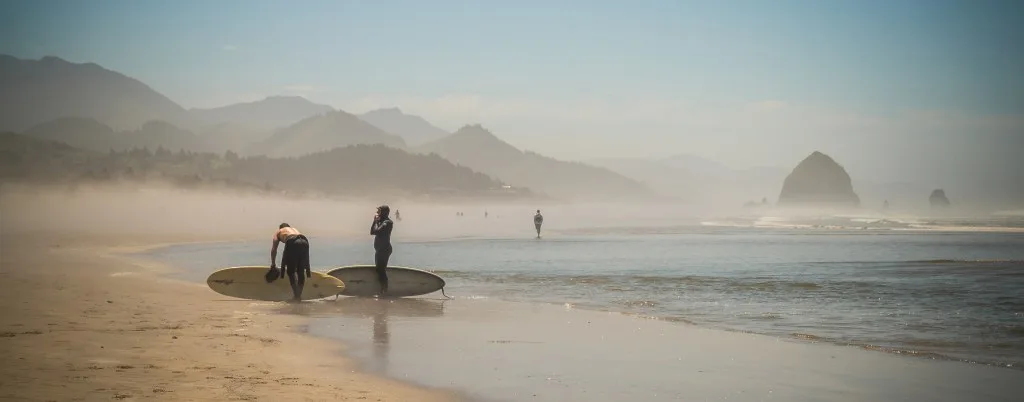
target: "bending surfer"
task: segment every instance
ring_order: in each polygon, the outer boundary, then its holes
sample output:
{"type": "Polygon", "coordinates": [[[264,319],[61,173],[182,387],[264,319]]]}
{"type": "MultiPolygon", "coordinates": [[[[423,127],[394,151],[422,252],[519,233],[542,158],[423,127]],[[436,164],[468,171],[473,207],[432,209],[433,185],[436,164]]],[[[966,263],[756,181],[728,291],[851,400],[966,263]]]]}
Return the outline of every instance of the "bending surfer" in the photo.
{"type": "Polygon", "coordinates": [[[271,252],[271,269],[276,269],[276,260],[278,245],[283,242],[285,246],[281,260],[282,269],[288,277],[293,293],[294,301],[300,301],[305,279],[311,277],[308,238],[287,223],[281,223],[278,230],[274,236],[271,252]]]}
{"type": "Polygon", "coordinates": [[[376,271],[381,285],[381,296],[388,290],[388,280],[386,270],[388,264],[389,258],[393,251],[390,239],[394,225],[393,221],[389,218],[389,206],[385,205],[381,205],[377,209],[373,222],[371,226],[370,234],[375,236],[374,242],[376,271]]]}
{"type": "Polygon", "coordinates": [[[539,209],[538,209],[535,215],[534,216],[534,222],[537,234],[537,238],[540,238],[541,228],[541,227],[543,223],[543,217],[539,209]]]}

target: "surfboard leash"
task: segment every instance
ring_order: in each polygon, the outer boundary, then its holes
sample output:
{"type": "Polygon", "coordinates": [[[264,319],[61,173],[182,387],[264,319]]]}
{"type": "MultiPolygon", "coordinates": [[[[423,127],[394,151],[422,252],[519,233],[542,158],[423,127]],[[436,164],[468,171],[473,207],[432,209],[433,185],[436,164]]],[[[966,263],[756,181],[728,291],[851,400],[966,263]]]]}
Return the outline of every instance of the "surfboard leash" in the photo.
{"type": "Polygon", "coordinates": [[[452,297],[445,294],[444,287],[441,288],[442,295],[449,299],[452,299],[452,297]]]}

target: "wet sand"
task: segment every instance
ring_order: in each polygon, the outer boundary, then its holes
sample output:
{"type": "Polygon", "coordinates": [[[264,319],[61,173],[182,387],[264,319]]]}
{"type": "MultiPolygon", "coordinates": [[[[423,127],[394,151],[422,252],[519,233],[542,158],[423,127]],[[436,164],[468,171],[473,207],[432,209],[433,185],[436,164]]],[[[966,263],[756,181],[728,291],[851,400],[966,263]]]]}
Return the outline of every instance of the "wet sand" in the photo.
{"type": "Polygon", "coordinates": [[[279,308],[278,312],[315,317],[308,330],[321,337],[342,340],[367,370],[429,386],[452,387],[479,401],[623,401],[728,400],[751,401],[1017,401],[1024,392],[1024,371],[959,362],[893,355],[859,348],[711,329],[685,324],[610,313],[580,310],[566,306],[502,302],[486,299],[456,299],[450,300],[411,299],[385,300],[342,298],[338,300],[279,308]]]}
{"type": "Polygon", "coordinates": [[[443,401],[457,398],[450,393],[417,387],[357,371],[354,363],[341,357],[344,345],[302,334],[305,318],[267,312],[271,305],[226,299],[199,285],[166,279],[158,275],[170,268],[117,256],[160,243],[211,240],[189,236],[64,235],[52,233],[19,234],[8,226],[0,238],[0,383],[0,400],[35,401],[154,400],[377,401],[443,401]]]}

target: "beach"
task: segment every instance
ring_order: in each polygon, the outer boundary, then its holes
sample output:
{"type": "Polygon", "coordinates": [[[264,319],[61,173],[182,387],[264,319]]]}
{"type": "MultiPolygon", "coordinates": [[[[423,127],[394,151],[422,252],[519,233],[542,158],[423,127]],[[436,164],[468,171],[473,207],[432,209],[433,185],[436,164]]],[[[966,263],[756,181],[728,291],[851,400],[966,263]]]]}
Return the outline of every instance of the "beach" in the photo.
{"type": "Polygon", "coordinates": [[[0,301],[0,357],[0,400],[27,401],[159,400],[372,401],[443,401],[456,399],[451,393],[421,388],[357,371],[352,362],[342,357],[343,345],[302,334],[303,318],[291,315],[267,314],[267,306],[227,300],[201,286],[160,277],[171,268],[120,256],[125,253],[167,243],[224,240],[199,236],[139,234],[135,235],[44,233],[19,233],[8,226],[0,238],[0,291],[4,296],[0,301]]]}
{"type": "MultiPolygon", "coordinates": [[[[338,203],[248,199],[187,194],[123,192],[116,195],[0,194],[0,285],[2,293],[0,400],[201,400],[540,401],[703,400],[856,401],[1016,401],[1024,391],[1024,370],[909,353],[842,345],[814,336],[774,335],[728,331],[660,315],[700,318],[701,297],[729,303],[727,297],[760,297],[738,307],[767,308],[771,314],[748,318],[780,325],[808,325],[805,332],[817,334],[823,323],[792,320],[814,314],[799,303],[840,315],[838,334],[909,318],[908,314],[869,320],[874,304],[852,305],[828,300],[851,293],[835,286],[860,283],[830,276],[814,277],[802,266],[796,279],[779,276],[767,279],[743,266],[759,262],[725,260],[738,246],[769,257],[784,238],[787,253],[827,257],[836,238],[846,251],[877,249],[872,238],[787,234],[785,238],[728,229],[675,235],[635,233],[660,230],[654,226],[623,231],[578,237],[573,224],[555,222],[542,240],[530,237],[530,209],[524,208],[526,239],[503,238],[520,226],[507,223],[514,209],[505,210],[497,228],[486,225],[483,217],[457,219],[442,207],[403,208],[402,234],[397,239],[395,262],[429,268],[446,267],[448,299],[438,294],[395,300],[340,298],[293,304],[233,300],[212,292],[201,280],[217,267],[265,263],[270,232],[282,220],[313,233],[315,271],[370,258],[362,223],[371,207],[338,203]],[[675,263],[674,271],[650,271],[666,261],[675,263]],[[715,277],[731,266],[742,268],[732,277],[715,277]]],[[[989,275],[975,280],[1006,282],[1016,277],[1015,237],[982,237],[978,247],[943,234],[936,248],[956,251],[949,243],[963,244],[979,255],[964,254],[972,261],[1004,248],[1011,258],[980,266],[989,275]]],[[[978,273],[974,262],[928,262],[910,267],[917,272],[978,273]]],[[[932,255],[918,237],[881,238],[878,243],[911,242],[896,248],[932,255]]],[[[1012,345],[1017,317],[975,317],[1011,325],[995,345],[1012,345]]],[[[875,274],[905,275],[891,268],[923,257],[914,254],[897,261],[880,260],[875,274]]],[[[792,265],[791,260],[768,260],[768,270],[792,265]]],[[[937,311],[960,298],[934,300],[937,311]]],[[[827,264],[823,272],[851,271],[827,264]]],[[[898,283],[888,276],[877,276],[874,281],[898,283]]],[[[938,282],[963,283],[962,276],[938,282]]],[[[1015,300],[998,311],[1012,312],[1015,300]]]]}

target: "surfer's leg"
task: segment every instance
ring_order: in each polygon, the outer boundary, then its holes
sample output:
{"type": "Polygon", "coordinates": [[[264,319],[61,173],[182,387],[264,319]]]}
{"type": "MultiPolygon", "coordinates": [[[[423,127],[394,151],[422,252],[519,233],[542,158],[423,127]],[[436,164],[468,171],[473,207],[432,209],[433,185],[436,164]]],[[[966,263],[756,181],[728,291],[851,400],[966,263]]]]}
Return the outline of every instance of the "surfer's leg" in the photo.
{"type": "Polygon", "coordinates": [[[381,292],[383,293],[387,291],[388,285],[388,280],[386,272],[386,269],[392,249],[388,248],[387,249],[377,250],[375,254],[375,260],[376,270],[381,286],[381,292]]]}
{"type": "Polygon", "coordinates": [[[299,240],[295,243],[299,250],[296,250],[294,269],[297,277],[296,298],[300,300],[306,277],[306,273],[310,271],[309,250],[309,244],[304,238],[299,240]]]}
{"type": "Polygon", "coordinates": [[[293,296],[294,300],[301,300],[301,288],[298,287],[296,275],[297,268],[296,259],[295,257],[297,245],[290,243],[292,244],[287,244],[282,259],[282,269],[288,277],[289,282],[293,292],[293,296]]]}

